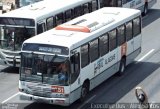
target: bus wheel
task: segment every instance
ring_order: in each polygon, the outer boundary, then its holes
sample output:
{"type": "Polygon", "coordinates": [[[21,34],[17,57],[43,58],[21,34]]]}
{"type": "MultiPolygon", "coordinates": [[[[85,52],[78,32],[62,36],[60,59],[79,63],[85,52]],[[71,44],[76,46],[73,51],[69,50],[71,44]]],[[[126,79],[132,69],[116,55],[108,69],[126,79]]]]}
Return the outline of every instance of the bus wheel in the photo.
{"type": "Polygon", "coordinates": [[[125,58],[121,59],[121,60],[119,68],[119,71],[117,73],[118,76],[122,76],[123,75],[125,70],[126,64],[125,58]]]}
{"type": "Polygon", "coordinates": [[[81,93],[80,102],[84,102],[87,95],[89,91],[89,85],[86,81],[82,86],[81,93]]]}
{"type": "Polygon", "coordinates": [[[148,4],[146,3],[144,7],[144,10],[142,14],[144,17],[148,12],[148,4]]]}

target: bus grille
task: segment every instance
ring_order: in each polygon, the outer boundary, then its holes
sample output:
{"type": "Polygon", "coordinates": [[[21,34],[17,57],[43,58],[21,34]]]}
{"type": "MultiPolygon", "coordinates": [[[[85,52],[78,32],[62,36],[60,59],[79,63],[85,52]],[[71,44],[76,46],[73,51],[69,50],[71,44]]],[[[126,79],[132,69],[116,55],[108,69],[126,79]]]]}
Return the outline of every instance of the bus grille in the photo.
{"type": "Polygon", "coordinates": [[[26,93],[31,94],[36,96],[45,97],[51,98],[51,89],[49,88],[45,88],[34,86],[28,86],[28,87],[25,91],[26,93]]]}

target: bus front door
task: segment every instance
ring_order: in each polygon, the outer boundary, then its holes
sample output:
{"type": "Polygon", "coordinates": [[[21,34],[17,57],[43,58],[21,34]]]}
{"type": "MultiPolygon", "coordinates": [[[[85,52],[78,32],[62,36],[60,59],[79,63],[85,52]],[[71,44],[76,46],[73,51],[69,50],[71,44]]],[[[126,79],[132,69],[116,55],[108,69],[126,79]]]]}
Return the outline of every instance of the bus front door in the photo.
{"type": "Polygon", "coordinates": [[[80,75],[80,53],[75,50],[76,51],[72,51],[73,53],[73,55],[71,57],[71,65],[70,69],[71,67],[70,80],[70,92],[74,92],[75,93],[71,93],[70,96],[70,103],[74,102],[75,100],[79,99],[81,93],[79,92],[81,92],[80,88],[79,88],[81,84],[80,83],[80,78],[81,80],[80,75]]]}

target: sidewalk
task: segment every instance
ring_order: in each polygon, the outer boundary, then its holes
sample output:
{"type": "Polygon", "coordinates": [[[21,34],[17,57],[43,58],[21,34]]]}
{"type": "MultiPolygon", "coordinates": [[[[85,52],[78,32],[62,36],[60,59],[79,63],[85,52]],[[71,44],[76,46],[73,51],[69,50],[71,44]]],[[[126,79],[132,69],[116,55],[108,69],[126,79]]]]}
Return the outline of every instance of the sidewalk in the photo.
{"type": "MultiPolygon", "coordinates": [[[[160,68],[159,68],[150,75],[146,78],[140,83],[136,86],[138,86],[142,87],[144,91],[145,91],[148,96],[148,99],[149,103],[160,103],[160,68]]],[[[117,103],[138,103],[138,102],[135,95],[135,89],[133,89],[129,92],[118,101],[117,103]]]]}

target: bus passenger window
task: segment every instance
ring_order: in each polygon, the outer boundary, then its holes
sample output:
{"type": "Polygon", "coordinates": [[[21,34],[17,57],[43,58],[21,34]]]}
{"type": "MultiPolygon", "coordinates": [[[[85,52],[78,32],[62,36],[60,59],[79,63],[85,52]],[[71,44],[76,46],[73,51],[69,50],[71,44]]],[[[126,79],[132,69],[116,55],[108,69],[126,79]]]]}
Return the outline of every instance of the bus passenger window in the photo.
{"type": "Polygon", "coordinates": [[[47,19],[46,22],[47,26],[46,24],[47,27],[47,30],[49,30],[53,28],[54,26],[54,21],[53,17],[51,17],[47,19]]]}
{"type": "Polygon", "coordinates": [[[131,21],[127,23],[126,24],[126,40],[128,41],[132,39],[133,37],[132,25],[132,21],[131,21]]]}
{"type": "Polygon", "coordinates": [[[96,60],[99,56],[99,50],[98,43],[98,39],[92,41],[89,43],[90,47],[89,45],[90,49],[89,48],[90,56],[89,54],[90,57],[90,61],[92,62],[96,60]]]}
{"type": "Polygon", "coordinates": [[[61,14],[56,15],[56,25],[62,24],[64,22],[64,18],[63,13],[59,13],[61,14]]]}
{"type": "Polygon", "coordinates": [[[72,19],[73,13],[72,15],[72,10],[67,10],[65,13],[65,21],[68,21],[72,19]]]}
{"type": "Polygon", "coordinates": [[[118,45],[120,46],[121,45],[126,41],[125,36],[125,28],[123,24],[121,27],[120,25],[117,29],[118,45]]]}
{"type": "Polygon", "coordinates": [[[40,23],[42,24],[37,24],[37,34],[43,33],[45,30],[45,23],[40,23]]]}
{"type": "Polygon", "coordinates": [[[100,42],[99,40],[99,47],[100,55],[102,56],[109,52],[109,47],[108,34],[107,33],[105,34],[99,38],[100,42]]]}
{"type": "Polygon", "coordinates": [[[83,13],[82,14],[83,9],[82,11],[82,6],[77,6],[79,7],[75,7],[74,10],[74,16],[75,18],[82,15],[83,13]]]}
{"type": "Polygon", "coordinates": [[[104,7],[116,7],[119,1],[115,0],[104,0],[104,7]]]}
{"type": "Polygon", "coordinates": [[[106,1],[107,0],[99,0],[100,4],[100,8],[103,8],[106,1]]]}
{"type": "Polygon", "coordinates": [[[86,45],[81,46],[81,66],[82,68],[89,64],[89,53],[88,44],[84,44],[86,45]]]}
{"type": "Polygon", "coordinates": [[[113,30],[109,32],[108,31],[109,37],[109,50],[111,51],[117,47],[116,33],[116,29],[113,30]]]}
{"type": "Polygon", "coordinates": [[[83,5],[83,13],[85,14],[90,12],[89,9],[89,4],[87,3],[83,5]]]}
{"type": "Polygon", "coordinates": [[[123,0],[123,4],[126,4],[128,1],[129,0],[123,0]]]}
{"type": "Polygon", "coordinates": [[[122,0],[117,0],[117,5],[118,7],[122,7],[122,0]]]}
{"type": "Polygon", "coordinates": [[[136,36],[141,33],[141,24],[140,17],[139,17],[133,20],[133,32],[134,36],[136,36]]]}
{"type": "Polygon", "coordinates": [[[92,0],[92,11],[94,11],[98,9],[98,5],[97,0],[92,0]]]}

